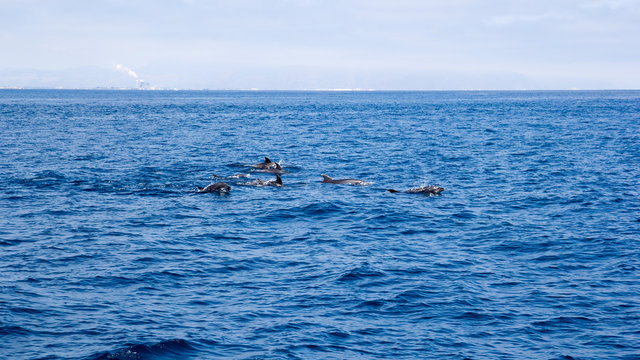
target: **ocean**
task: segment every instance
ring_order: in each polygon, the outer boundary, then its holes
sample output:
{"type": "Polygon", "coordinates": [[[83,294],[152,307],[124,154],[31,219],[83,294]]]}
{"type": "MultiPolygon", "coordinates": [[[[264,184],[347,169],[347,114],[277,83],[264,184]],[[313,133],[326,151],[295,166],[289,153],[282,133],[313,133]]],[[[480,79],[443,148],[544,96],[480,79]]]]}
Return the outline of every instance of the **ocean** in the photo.
{"type": "Polygon", "coordinates": [[[444,91],[422,92],[0,90],[0,359],[640,359],[640,91],[444,91]],[[249,166],[263,161],[266,156],[283,167],[282,187],[245,185],[257,179],[272,180],[275,176],[249,166]],[[320,174],[371,181],[370,187],[323,183],[320,174]],[[386,189],[406,190],[427,185],[445,187],[439,196],[391,192],[386,189]],[[229,193],[196,193],[196,189],[221,180],[233,187],[229,193]]]}

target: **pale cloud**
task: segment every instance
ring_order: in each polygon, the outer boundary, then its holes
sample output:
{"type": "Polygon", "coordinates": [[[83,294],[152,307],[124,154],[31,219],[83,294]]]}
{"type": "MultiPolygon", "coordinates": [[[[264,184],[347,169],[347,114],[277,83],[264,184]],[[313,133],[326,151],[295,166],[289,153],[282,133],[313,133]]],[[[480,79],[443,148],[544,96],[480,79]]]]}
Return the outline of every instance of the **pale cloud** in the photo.
{"type": "Polygon", "coordinates": [[[545,13],[547,14],[524,15],[513,15],[499,16],[493,17],[484,21],[488,25],[492,25],[501,26],[510,25],[518,23],[523,23],[534,24],[544,22],[553,22],[558,21],[571,20],[575,18],[575,16],[569,15],[565,15],[554,13],[545,13]]]}
{"type": "Polygon", "coordinates": [[[602,1],[597,1],[579,5],[583,8],[588,9],[592,9],[607,8],[611,10],[616,10],[640,5],[640,1],[636,0],[606,0],[602,1]]]}
{"type": "MultiPolygon", "coordinates": [[[[124,64],[158,86],[196,88],[227,88],[240,87],[283,88],[346,87],[363,88],[523,88],[568,88],[581,78],[580,86],[627,87],[637,79],[601,65],[629,69],[640,65],[640,47],[639,0],[610,0],[517,1],[497,0],[485,2],[466,0],[437,1],[433,0],[357,0],[331,1],[309,0],[239,1],[195,0],[155,1],[100,0],[88,2],[76,0],[40,1],[0,0],[0,67],[7,76],[0,80],[19,81],[19,74],[45,74],[49,85],[57,78],[52,72],[78,68],[103,69],[108,74],[85,78],[98,80],[118,75],[117,81],[133,83],[133,77],[123,70],[113,74],[116,64],[124,64]],[[556,76],[573,68],[570,77],[556,76]]],[[[29,85],[37,80],[30,76],[29,85]]]]}

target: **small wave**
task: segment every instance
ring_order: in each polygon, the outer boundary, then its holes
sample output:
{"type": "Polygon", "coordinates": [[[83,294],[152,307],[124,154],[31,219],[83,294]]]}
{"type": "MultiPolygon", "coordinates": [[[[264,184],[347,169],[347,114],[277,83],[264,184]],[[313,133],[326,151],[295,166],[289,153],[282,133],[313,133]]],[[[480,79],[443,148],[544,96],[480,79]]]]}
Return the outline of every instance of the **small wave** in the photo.
{"type": "Polygon", "coordinates": [[[95,153],[91,154],[87,154],[81,155],[76,156],[73,160],[76,161],[91,161],[107,159],[109,157],[103,153],[95,153]]]}
{"type": "Polygon", "coordinates": [[[125,348],[111,352],[104,352],[90,357],[86,360],[133,360],[156,359],[184,359],[192,356],[196,350],[188,341],[181,339],[171,339],[151,345],[141,344],[127,344],[125,348]]]}
{"type": "Polygon", "coordinates": [[[404,235],[412,235],[429,234],[433,234],[438,233],[438,230],[435,230],[427,228],[424,228],[420,229],[410,229],[402,230],[400,233],[404,235]]]}
{"type": "Polygon", "coordinates": [[[13,335],[27,335],[31,333],[29,330],[19,326],[0,326],[0,335],[6,336],[13,335]]]}
{"type": "MultiPolygon", "coordinates": [[[[332,356],[327,355],[332,353],[339,354],[341,355],[334,358],[361,358],[364,355],[380,355],[367,350],[356,348],[351,348],[339,345],[325,344],[308,344],[302,344],[290,345],[283,349],[277,349],[279,354],[286,354],[288,358],[317,358],[321,353],[323,358],[333,358],[332,356]]],[[[345,339],[339,338],[342,342],[345,339]]]]}
{"type": "Polygon", "coordinates": [[[167,270],[159,271],[149,272],[144,274],[137,279],[138,281],[149,282],[155,282],[162,283],[166,281],[171,281],[175,282],[186,277],[187,275],[167,270]]]}
{"type": "Polygon", "coordinates": [[[348,332],[346,332],[339,330],[335,330],[327,333],[330,337],[339,339],[343,339],[347,338],[351,336],[348,332]]]}
{"type": "Polygon", "coordinates": [[[247,271],[265,268],[265,267],[272,266],[275,264],[273,261],[267,259],[255,258],[249,259],[228,261],[224,261],[220,267],[216,269],[217,272],[224,273],[230,273],[238,271],[247,271]]]}
{"type": "Polygon", "coordinates": [[[430,297],[436,296],[437,291],[424,289],[415,289],[413,290],[408,290],[401,293],[395,296],[394,300],[397,302],[415,302],[420,301],[426,299],[430,297]]]}
{"type": "Polygon", "coordinates": [[[132,192],[126,189],[125,185],[115,181],[104,179],[100,179],[89,183],[79,183],[76,185],[81,186],[81,190],[87,192],[106,193],[131,194],[132,192]]]}
{"type": "Polygon", "coordinates": [[[322,217],[341,212],[343,209],[342,203],[316,203],[308,205],[302,207],[289,209],[294,212],[298,212],[303,215],[310,215],[315,216],[322,217]]]}
{"type": "Polygon", "coordinates": [[[294,207],[287,209],[278,209],[270,212],[260,219],[263,221],[268,222],[276,220],[281,221],[287,219],[298,219],[302,217],[306,219],[312,217],[315,219],[320,219],[331,218],[331,217],[344,212],[344,204],[339,202],[335,203],[323,202],[321,203],[314,203],[307,205],[294,207]]]}
{"type": "Polygon", "coordinates": [[[40,172],[36,173],[34,179],[58,179],[60,180],[65,179],[65,175],[57,171],[53,170],[45,170],[40,172]]]}
{"type": "Polygon", "coordinates": [[[358,308],[373,308],[375,309],[383,307],[385,305],[385,301],[381,300],[368,300],[360,303],[355,307],[358,308]]]}
{"type": "Polygon", "coordinates": [[[43,313],[43,311],[38,309],[22,307],[14,307],[9,310],[14,313],[34,314],[39,314],[43,313]]]}
{"type": "Polygon", "coordinates": [[[470,211],[466,210],[464,210],[453,214],[453,217],[460,219],[471,219],[475,217],[476,217],[474,213],[470,211]]]}
{"type": "Polygon", "coordinates": [[[149,186],[145,186],[140,189],[133,192],[139,196],[153,196],[168,197],[172,195],[176,196],[182,193],[182,191],[174,190],[167,188],[149,186]]]}
{"type": "Polygon", "coordinates": [[[370,279],[384,277],[385,275],[383,272],[372,269],[368,266],[362,266],[350,270],[339,277],[338,281],[342,282],[357,281],[357,280],[370,279]]]}
{"type": "Polygon", "coordinates": [[[10,239],[9,240],[5,239],[6,240],[0,240],[0,246],[10,246],[19,244],[23,241],[20,240],[10,239]]]}
{"type": "Polygon", "coordinates": [[[550,359],[552,360],[575,360],[577,359],[569,355],[563,355],[562,356],[555,358],[550,359]]]}
{"type": "Polygon", "coordinates": [[[473,311],[468,311],[454,317],[455,319],[468,320],[490,320],[494,318],[490,315],[485,314],[473,311]]]}
{"type": "Polygon", "coordinates": [[[570,317],[564,316],[560,316],[562,317],[557,317],[546,320],[538,321],[531,323],[536,327],[543,329],[549,330],[552,328],[563,328],[584,327],[595,322],[595,320],[589,318],[578,316],[570,317]]]}
{"type": "Polygon", "coordinates": [[[66,176],[62,173],[56,171],[50,170],[46,170],[35,173],[32,177],[14,179],[15,182],[24,186],[29,187],[37,188],[40,190],[42,190],[50,188],[54,188],[62,184],[66,181],[66,176]]]}

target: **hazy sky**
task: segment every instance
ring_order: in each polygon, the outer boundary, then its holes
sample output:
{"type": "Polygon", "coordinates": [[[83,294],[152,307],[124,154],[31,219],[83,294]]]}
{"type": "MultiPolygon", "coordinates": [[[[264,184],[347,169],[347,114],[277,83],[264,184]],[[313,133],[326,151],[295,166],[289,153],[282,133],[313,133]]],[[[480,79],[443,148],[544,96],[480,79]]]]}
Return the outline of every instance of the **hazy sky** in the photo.
{"type": "Polygon", "coordinates": [[[164,1],[142,0],[0,0],[0,86],[87,88],[106,86],[136,87],[135,76],[156,87],[174,88],[245,89],[251,88],[278,89],[358,88],[389,89],[579,89],[640,88],[640,0],[501,0],[497,1],[445,0],[439,1],[423,0],[227,0],[223,1],[187,0],[164,1]]]}

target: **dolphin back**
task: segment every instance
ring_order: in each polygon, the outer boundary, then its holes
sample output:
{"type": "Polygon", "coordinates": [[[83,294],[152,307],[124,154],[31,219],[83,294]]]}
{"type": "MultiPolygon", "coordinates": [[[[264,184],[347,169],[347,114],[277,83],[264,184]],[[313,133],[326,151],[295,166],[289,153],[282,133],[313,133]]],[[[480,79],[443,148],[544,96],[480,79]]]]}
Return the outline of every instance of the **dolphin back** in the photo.
{"type": "Polygon", "coordinates": [[[227,183],[221,182],[217,182],[219,183],[211,184],[203,188],[199,186],[197,191],[202,193],[207,192],[227,192],[231,190],[231,185],[230,187],[227,183]]]}

